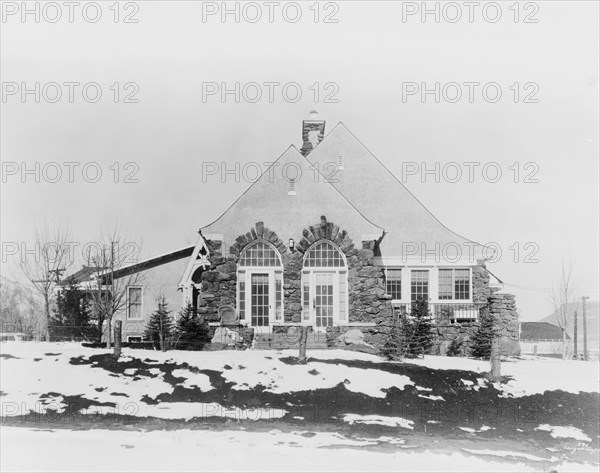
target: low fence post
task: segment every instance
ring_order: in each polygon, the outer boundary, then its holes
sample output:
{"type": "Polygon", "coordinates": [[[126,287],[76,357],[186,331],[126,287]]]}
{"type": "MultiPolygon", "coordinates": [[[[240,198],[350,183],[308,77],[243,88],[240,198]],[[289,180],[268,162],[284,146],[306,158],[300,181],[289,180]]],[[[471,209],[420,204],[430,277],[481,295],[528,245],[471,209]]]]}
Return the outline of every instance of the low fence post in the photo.
{"type": "Polygon", "coordinates": [[[122,320],[116,320],[114,326],[114,349],[113,356],[116,360],[121,356],[122,329],[122,320]]]}
{"type": "Polygon", "coordinates": [[[307,342],[308,330],[309,326],[303,325],[301,329],[299,344],[299,354],[298,363],[303,364],[307,362],[306,354],[307,342]]]}

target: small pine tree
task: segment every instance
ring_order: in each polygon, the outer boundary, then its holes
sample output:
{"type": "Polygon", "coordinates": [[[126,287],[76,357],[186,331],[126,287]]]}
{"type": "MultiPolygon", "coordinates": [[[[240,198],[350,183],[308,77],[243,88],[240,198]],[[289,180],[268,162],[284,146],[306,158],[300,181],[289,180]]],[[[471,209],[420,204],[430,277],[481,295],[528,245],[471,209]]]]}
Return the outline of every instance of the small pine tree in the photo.
{"type": "Polygon", "coordinates": [[[404,313],[395,318],[392,326],[387,336],[382,349],[382,353],[390,360],[397,360],[407,357],[418,357],[430,352],[433,345],[435,336],[432,330],[432,320],[427,301],[420,297],[417,301],[412,303],[410,316],[404,313]]]}
{"type": "Polygon", "coordinates": [[[427,300],[420,297],[412,303],[409,323],[407,324],[406,343],[406,355],[412,357],[417,357],[429,353],[434,343],[434,337],[432,319],[429,309],[427,300]]]}
{"type": "Polygon", "coordinates": [[[173,322],[168,309],[168,303],[163,295],[158,298],[158,305],[157,310],[153,312],[146,327],[145,336],[152,342],[155,349],[166,351],[170,344],[173,331],[173,322]]]}
{"type": "Polygon", "coordinates": [[[177,348],[185,350],[202,350],[205,344],[210,343],[211,339],[208,324],[200,318],[196,311],[191,304],[189,304],[181,310],[178,315],[176,328],[177,342],[177,348]]]}
{"type": "Polygon", "coordinates": [[[394,322],[390,329],[389,333],[387,335],[381,351],[383,355],[390,360],[400,360],[404,355],[406,350],[404,334],[404,316],[394,317],[394,322]]]}
{"type": "Polygon", "coordinates": [[[498,335],[495,327],[493,315],[492,315],[487,306],[480,309],[480,325],[473,337],[473,343],[471,353],[472,356],[478,358],[489,359],[491,355],[492,342],[498,335]]]}

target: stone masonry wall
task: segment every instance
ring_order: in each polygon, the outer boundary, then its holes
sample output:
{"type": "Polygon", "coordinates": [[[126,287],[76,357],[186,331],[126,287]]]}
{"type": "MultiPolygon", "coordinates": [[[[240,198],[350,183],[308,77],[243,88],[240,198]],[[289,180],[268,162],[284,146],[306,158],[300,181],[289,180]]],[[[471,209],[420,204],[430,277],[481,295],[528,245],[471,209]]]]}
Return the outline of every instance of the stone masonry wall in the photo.
{"type": "Polygon", "coordinates": [[[519,334],[519,325],[518,314],[516,309],[515,296],[511,294],[494,293],[489,299],[490,312],[494,317],[494,321],[500,334],[500,346],[503,355],[520,355],[519,334]]]}
{"type": "Polygon", "coordinates": [[[207,242],[210,253],[208,260],[212,265],[202,273],[201,282],[201,292],[198,307],[199,314],[203,316],[206,321],[211,322],[219,322],[218,308],[225,305],[229,305],[236,306],[237,263],[235,257],[231,255],[225,258],[222,254],[222,242],[218,241],[208,240],[207,242]]]}
{"type": "MultiPolygon", "coordinates": [[[[384,269],[373,264],[374,251],[374,241],[362,242],[361,248],[356,248],[352,238],[343,230],[323,216],[320,222],[303,228],[302,237],[292,252],[277,235],[266,227],[263,222],[257,222],[254,227],[244,234],[239,236],[230,248],[227,255],[223,254],[221,241],[207,241],[211,255],[208,259],[211,264],[202,274],[201,298],[199,304],[199,312],[210,322],[218,322],[218,307],[225,305],[237,306],[237,262],[242,249],[255,240],[262,239],[274,245],[282,256],[283,269],[284,323],[289,325],[300,324],[302,315],[302,299],[301,277],[303,258],[305,253],[311,245],[318,241],[327,240],[337,245],[344,254],[348,263],[348,319],[350,323],[363,323],[368,326],[357,327],[365,333],[367,342],[376,345],[381,345],[391,319],[392,311],[390,299],[385,293],[384,269]]],[[[346,331],[349,327],[330,327],[328,331],[328,340],[334,340],[341,333],[346,331]]]]}

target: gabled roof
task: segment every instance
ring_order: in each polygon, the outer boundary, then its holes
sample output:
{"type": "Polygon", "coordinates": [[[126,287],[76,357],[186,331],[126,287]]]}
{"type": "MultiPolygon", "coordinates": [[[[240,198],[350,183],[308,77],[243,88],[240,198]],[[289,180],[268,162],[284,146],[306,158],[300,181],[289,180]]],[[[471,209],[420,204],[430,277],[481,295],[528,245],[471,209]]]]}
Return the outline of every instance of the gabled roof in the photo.
{"type": "MultiPolygon", "coordinates": [[[[521,325],[520,341],[530,341],[553,340],[562,341],[562,332],[559,326],[546,322],[522,322],[521,325]]],[[[566,339],[570,340],[569,334],[566,334],[566,339]]]]}
{"type": "Polygon", "coordinates": [[[309,161],[319,165],[321,170],[326,163],[337,163],[340,156],[344,167],[333,176],[338,182],[332,183],[361,213],[375,223],[384,224],[387,234],[381,245],[382,256],[400,256],[406,243],[417,243],[421,249],[423,243],[432,250],[437,242],[442,245],[455,243],[468,251],[469,246],[474,247],[481,253],[483,246],[469,240],[448,229],[390,172],[344,124],[340,122],[307,157],[309,161]]]}
{"type": "MultiPolygon", "coordinates": [[[[360,248],[360,238],[366,234],[375,239],[383,233],[383,228],[375,224],[362,214],[342,193],[326,180],[325,176],[308,161],[294,146],[290,146],[216,221],[202,228],[202,233],[208,238],[215,234],[222,235],[225,245],[231,245],[238,236],[247,232],[260,220],[286,242],[289,237],[299,241],[302,237],[302,230],[308,226],[317,223],[322,215],[346,231],[360,248]],[[295,195],[287,195],[291,188],[289,180],[295,178],[294,187],[295,195]]],[[[202,243],[199,238],[197,248],[202,243]]],[[[222,249],[228,252],[229,246],[222,249]]]]}

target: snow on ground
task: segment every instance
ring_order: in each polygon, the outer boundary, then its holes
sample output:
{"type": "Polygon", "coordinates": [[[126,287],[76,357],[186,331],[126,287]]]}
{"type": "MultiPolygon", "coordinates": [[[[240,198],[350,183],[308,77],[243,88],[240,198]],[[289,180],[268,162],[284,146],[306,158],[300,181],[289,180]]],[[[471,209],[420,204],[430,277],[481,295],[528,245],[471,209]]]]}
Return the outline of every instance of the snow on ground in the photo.
{"type": "MultiPolygon", "coordinates": [[[[600,374],[598,362],[587,362],[528,356],[523,356],[522,359],[511,359],[501,362],[502,375],[507,375],[515,378],[506,384],[496,384],[497,388],[514,397],[537,394],[541,394],[547,390],[561,390],[572,393],[600,391],[600,374]]],[[[425,356],[424,359],[412,359],[407,362],[435,369],[458,369],[484,373],[490,371],[490,364],[486,361],[455,357],[425,356]]],[[[472,388],[477,390],[477,384],[472,388]]]]}
{"type": "Polygon", "coordinates": [[[381,425],[394,427],[398,426],[412,430],[414,422],[400,417],[395,417],[376,415],[345,414],[342,420],[351,424],[358,423],[376,425],[381,425]]]}
{"type": "Polygon", "coordinates": [[[471,453],[479,455],[488,455],[501,457],[508,458],[512,457],[523,458],[533,461],[547,461],[547,459],[537,456],[521,452],[517,452],[501,450],[482,449],[478,449],[462,448],[462,450],[471,453]]]}
{"type": "MultiPolygon", "coordinates": [[[[21,415],[31,411],[41,413],[50,408],[63,413],[65,406],[62,395],[74,396],[78,395],[102,403],[116,403],[121,413],[138,416],[152,416],[160,418],[185,419],[207,415],[244,419],[269,419],[282,417],[286,411],[267,409],[249,411],[233,411],[213,403],[163,403],[154,406],[140,401],[145,395],[151,398],[173,391],[172,385],[164,381],[164,373],[154,367],[148,371],[155,377],[139,376],[136,368],[126,368],[122,375],[88,365],[74,365],[69,363],[72,358],[102,354],[107,351],[89,349],[75,343],[30,343],[8,342],[1,345],[2,354],[0,379],[3,393],[2,415],[21,415]],[[46,397],[40,402],[40,395],[46,397]]],[[[120,362],[126,362],[137,358],[162,362],[186,363],[194,367],[221,371],[227,381],[235,383],[233,389],[243,390],[263,384],[268,392],[279,393],[334,387],[342,382],[348,390],[382,398],[386,397],[383,389],[395,386],[401,389],[412,382],[407,376],[390,374],[379,370],[354,368],[339,364],[327,364],[314,361],[304,365],[285,364],[279,358],[298,355],[294,350],[281,351],[164,352],[124,349],[120,362]]],[[[183,380],[180,385],[187,388],[197,387],[204,392],[214,389],[207,375],[184,369],[174,369],[172,375],[183,380]]],[[[379,361],[374,355],[337,350],[310,352],[321,359],[353,359],[379,361]]],[[[94,412],[103,412],[103,406],[94,406],[88,409],[94,412]]],[[[105,412],[112,412],[108,405],[105,412]]]]}
{"type": "Polygon", "coordinates": [[[579,429],[575,427],[569,426],[552,426],[548,424],[543,424],[534,429],[537,430],[548,431],[552,437],[557,438],[572,438],[578,440],[589,442],[592,440],[579,429]]]}
{"type": "MultiPolygon", "coordinates": [[[[0,461],[0,471],[34,471],[55,472],[108,471],[146,472],[165,471],[250,471],[271,472],[328,470],[344,472],[361,471],[399,471],[440,471],[475,472],[540,471],[540,465],[524,462],[539,459],[513,452],[506,452],[516,459],[512,461],[492,457],[488,451],[449,451],[445,453],[426,450],[407,449],[400,445],[371,450],[367,446],[379,443],[375,440],[345,438],[336,433],[286,432],[275,430],[267,432],[185,430],[170,431],[70,430],[40,430],[18,427],[1,427],[2,453],[0,461]]],[[[588,464],[566,463],[552,463],[552,468],[561,471],[593,471],[588,464]]]]}
{"type": "MultiPolygon", "coordinates": [[[[271,359],[263,359],[257,364],[244,363],[245,369],[226,370],[223,375],[227,380],[237,383],[236,389],[246,389],[261,384],[267,387],[266,391],[276,393],[282,393],[305,390],[314,390],[320,388],[332,388],[340,383],[344,383],[347,390],[363,393],[369,396],[384,398],[386,394],[383,390],[393,386],[403,389],[406,385],[413,384],[407,376],[394,374],[374,369],[353,368],[339,364],[335,365],[312,361],[304,365],[289,365],[282,362],[276,356],[271,359]]],[[[347,360],[347,352],[340,350],[345,357],[347,360]]]]}
{"type": "MultiPolygon", "coordinates": [[[[153,399],[160,394],[172,392],[174,386],[164,380],[165,373],[156,367],[148,370],[152,376],[140,376],[136,368],[128,368],[123,374],[110,372],[92,365],[73,365],[68,362],[73,358],[104,354],[108,351],[84,348],[79,343],[45,343],[5,342],[0,345],[2,351],[0,378],[2,393],[2,415],[20,415],[30,411],[41,412],[51,408],[60,412],[65,408],[64,396],[80,396],[102,403],[115,403],[123,414],[180,419],[206,415],[213,412],[217,416],[242,419],[279,418],[286,414],[284,410],[260,409],[251,412],[227,409],[215,403],[162,403],[155,405],[139,402],[145,395],[153,399]]],[[[192,372],[194,368],[220,371],[227,381],[234,383],[233,389],[242,390],[261,385],[269,392],[283,393],[334,387],[340,383],[348,390],[379,398],[385,398],[384,389],[394,386],[400,389],[414,384],[408,376],[395,374],[374,369],[349,367],[345,365],[312,361],[305,365],[286,364],[281,358],[297,356],[297,350],[268,351],[172,352],[124,349],[121,361],[143,360],[147,363],[158,362],[187,363],[191,369],[177,368],[172,373],[183,387],[196,387],[204,392],[214,389],[207,374],[192,372]]],[[[521,396],[559,389],[575,393],[580,391],[598,392],[598,364],[527,357],[522,360],[511,360],[502,363],[502,373],[514,377],[507,385],[495,384],[508,395],[521,396]]],[[[423,359],[408,360],[408,362],[436,369],[461,369],[482,373],[490,369],[487,362],[462,358],[428,356],[423,359]]],[[[319,360],[363,360],[379,363],[381,358],[369,354],[340,350],[310,350],[309,357],[319,360]]],[[[465,389],[479,390],[488,383],[480,377],[476,384],[464,379],[465,389]]],[[[420,394],[422,398],[442,400],[439,396],[420,394]]],[[[418,391],[428,392],[428,387],[415,386],[418,391]]],[[[92,406],[95,413],[105,406],[92,406]]]]}
{"type": "Polygon", "coordinates": [[[2,354],[17,358],[1,359],[0,383],[3,392],[2,401],[2,415],[20,415],[32,410],[42,412],[49,408],[62,412],[63,407],[62,396],[51,395],[56,392],[62,395],[81,395],[99,402],[117,402],[126,407],[130,398],[139,401],[144,394],[153,397],[172,390],[172,386],[159,377],[143,377],[134,381],[134,374],[114,374],[102,369],[68,364],[71,357],[95,354],[90,350],[74,344],[18,343],[2,343],[2,354]],[[47,405],[40,403],[40,397],[44,394],[50,394],[45,401],[47,405]],[[19,406],[16,412],[12,412],[15,405],[19,406]]]}
{"type": "Polygon", "coordinates": [[[153,417],[165,419],[180,419],[189,420],[193,418],[224,417],[239,420],[269,420],[278,419],[286,415],[287,411],[281,409],[271,408],[227,408],[217,403],[187,402],[175,402],[173,403],[161,403],[155,404],[137,403],[135,408],[128,414],[141,417],[153,417]]]}
{"type": "Polygon", "coordinates": [[[458,428],[466,432],[473,433],[484,432],[493,429],[492,427],[484,425],[479,429],[475,429],[467,427],[460,427],[458,428]]]}
{"type": "Polygon", "coordinates": [[[208,391],[214,389],[210,382],[210,378],[204,374],[191,372],[190,370],[178,369],[172,371],[172,375],[179,378],[180,377],[185,378],[185,381],[181,385],[186,388],[191,388],[196,387],[204,391],[208,391]]]}

